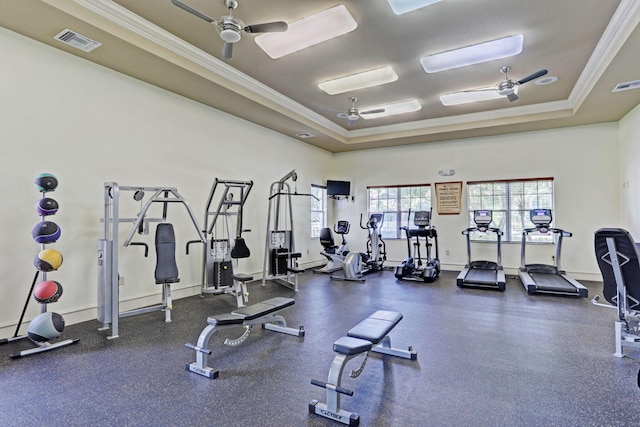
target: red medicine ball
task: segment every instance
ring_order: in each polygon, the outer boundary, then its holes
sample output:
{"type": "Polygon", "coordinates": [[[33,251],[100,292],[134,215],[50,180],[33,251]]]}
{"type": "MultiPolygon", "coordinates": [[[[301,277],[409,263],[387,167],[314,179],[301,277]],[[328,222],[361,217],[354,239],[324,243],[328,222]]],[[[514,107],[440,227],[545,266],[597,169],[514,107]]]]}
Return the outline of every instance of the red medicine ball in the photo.
{"type": "Polygon", "coordinates": [[[60,283],[56,281],[51,280],[47,280],[39,283],[34,290],[34,298],[40,303],[47,304],[56,302],[62,294],[63,289],[60,283]]]}

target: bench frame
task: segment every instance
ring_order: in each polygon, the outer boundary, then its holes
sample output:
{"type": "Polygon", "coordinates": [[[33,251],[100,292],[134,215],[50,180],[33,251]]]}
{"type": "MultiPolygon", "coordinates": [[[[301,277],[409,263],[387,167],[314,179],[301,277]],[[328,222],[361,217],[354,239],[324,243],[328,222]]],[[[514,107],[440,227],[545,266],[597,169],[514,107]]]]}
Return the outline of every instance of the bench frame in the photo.
{"type": "Polygon", "coordinates": [[[380,311],[374,313],[348,332],[346,337],[342,337],[334,343],[333,348],[336,353],[330,367],[327,382],[313,380],[311,384],[326,388],[326,404],[314,399],[309,404],[309,412],[331,419],[350,426],[358,426],[360,421],[360,414],[341,409],[341,394],[352,396],[354,392],[341,386],[343,372],[347,362],[363,354],[364,358],[359,368],[351,371],[350,375],[353,379],[360,375],[367,361],[370,352],[383,354],[417,361],[417,353],[410,347],[406,350],[392,347],[389,333],[403,317],[399,312],[380,311]],[[381,336],[364,338],[357,332],[360,326],[373,319],[378,320],[386,315],[400,315],[396,322],[381,336]]]}
{"type": "Polygon", "coordinates": [[[294,328],[288,327],[284,317],[274,313],[294,304],[294,299],[277,297],[253,305],[239,308],[231,313],[208,317],[208,324],[199,335],[196,345],[186,343],[185,346],[194,350],[196,355],[196,361],[186,364],[186,370],[212,379],[218,378],[219,371],[207,366],[208,358],[212,353],[209,349],[209,341],[216,331],[241,326],[246,330],[238,339],[226,339],[223,344],[231,346],[237,346],[246,340],[253,326],[260,324],[265,329],[290,335],[301,337],[305,335],[304,327],[294,328]]]}

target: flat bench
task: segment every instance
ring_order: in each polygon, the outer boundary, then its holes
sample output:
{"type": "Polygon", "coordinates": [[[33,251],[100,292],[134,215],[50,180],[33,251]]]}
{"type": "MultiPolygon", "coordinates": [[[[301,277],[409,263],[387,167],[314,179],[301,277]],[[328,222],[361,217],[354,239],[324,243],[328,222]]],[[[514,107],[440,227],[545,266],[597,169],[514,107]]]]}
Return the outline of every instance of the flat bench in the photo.
{"type": "Polygon", "coordinates": [[[239,345],[246,340],[254,324],[261,324],[263,329],[269,330],[299,337],[304,336],[305,332],[302,326],[297,329],[288,327],[284,318],[274,313],[294,304],[295,300],[291,298],[276,297],[252,305],[239,308],[230,313],[207,317],[207,325],[200,334],[196,345],[187,343],[185,346],[195,351],[197,361],[185,364],[187,370],[212,379],[219,377],[219,371],[207,366],[208,356],[212,354],[208,347],[210,338],[218,330],[241,326],[245,328],[244,334],[235,339],[226,339],[223,344],[231,346],[239,345]]]}
{"type": "Polygon", "coordinates": [[[309,404],[309,412],[352,426],[358,426],[360,421],[360,415],[340,409],[340,402],[341,394],[352,396],[354,392],[341,386],[342,375],[345,366],[348,361],[364,353],[364,358],[359,368],[350,372],[351,378],[356,378],[363,370],[367,361],[369,352],[379,353],[413,360],[417,360],[417,353],[410,347],[406,350],[391,347],[389,333],[403,318],[401,313],[392,311],[378,310],[349,330],[346,336],[339,338],[333,345],[333,350],[337,353],[330,367],[327,383],[317,380],[311,380],[312,384],[327,389],[327,403],[321,403],[313,399],[309,404]]]}

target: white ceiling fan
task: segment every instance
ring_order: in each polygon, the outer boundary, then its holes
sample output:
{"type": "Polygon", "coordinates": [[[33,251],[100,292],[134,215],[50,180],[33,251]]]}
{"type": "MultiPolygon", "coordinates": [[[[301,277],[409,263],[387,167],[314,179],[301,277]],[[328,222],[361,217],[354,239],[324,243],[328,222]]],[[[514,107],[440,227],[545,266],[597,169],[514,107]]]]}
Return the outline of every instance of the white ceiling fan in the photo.
{"type": "MultiPolygon", "coordinates": [[[[348,125],[351,125],[363,115],[369,114],[373,114],[385,112],[385,108],[378,108],[366,110],[360,110],[356,108],[357,97],[351,97],[350,100],[352,104],[351,108],[345,111],[338,112],[337,117],[343,119],[348,119],[348,125]]],[[[329,110],[332,111],[337,111],[335,110],[329,110]]]]}
{"type": "Polygon", "coordinates": [[[174,5],[210,23],[214,24],[224,43],[222,54],[222,58],[229,59],[232,57],[233,45],[241,39],[242,32],[251,33],[280,32],[287,31],[288,25],[286,22],[280,21],[251,25],[245,25],[243,21],[233,16],[233,10],[237,8],[238,4],[237,0],[223,0],[230,13],[216,20],[195,9],[179,0],[170,0],[174,5]]]}

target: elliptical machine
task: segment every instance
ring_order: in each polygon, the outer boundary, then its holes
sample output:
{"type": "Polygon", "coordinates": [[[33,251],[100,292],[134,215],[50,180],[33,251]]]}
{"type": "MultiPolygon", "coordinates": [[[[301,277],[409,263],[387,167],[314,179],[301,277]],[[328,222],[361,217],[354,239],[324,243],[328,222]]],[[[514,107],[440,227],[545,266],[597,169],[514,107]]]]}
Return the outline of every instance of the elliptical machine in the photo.
{"type": "Polygon", "coordinates": [[[365,281],[365,275],[383,270],[383,265],[386,260],[386,246],[381,234],[381,230],[384,219],[384,214],[380,213],[375,213],[370,215],[369,219],[365,227],[362,223],[363,215],[360,216],[360,228],[368,230],[367,253],[349,252],[345,257],[342,276],[332,275],[331,279],[358,281],[365,281]]]}
{"type": "Polygon", "coordinates": [[[328,259],[328,263],[323,267],[314,271],[314,273],[332,273],[341,269],[343,269],[345,259],[349,251],[345,235],[349,233],[350,227],[350,223],[345,220],[340,220],[334,226],[334,232],[342,237],[341,243],[339,246],[335,245],[331,229],[327,227],[320,230],[320,242],[324,249],[321,253],[324,256],[328,259]]]}
{"type": "Polygon", "coordinates": [[[396,278],[400,280],[422,280],[425,282],[432,282],[438,277],[440,270],[440,265],[437,235],[436,229],[431,226],[431,211],[416,211],[414,214],[414,225],[419,228],[409,228],[409,219],[411,214],[410,210],[407,219],[407,225],[399,228],[405,231],[407,242],[408,257],[403,261],[401,265],[396,267],[394,273],[396,278]],[[426,259],[423,264],[420,249],[420,238],[424,238],[426,250],[426,259]],[[435,258],[431,258],[431,248],[435,243],[435,258]],[[415,241],[411,245],[412,237],[415,237],[415,241]]]}

